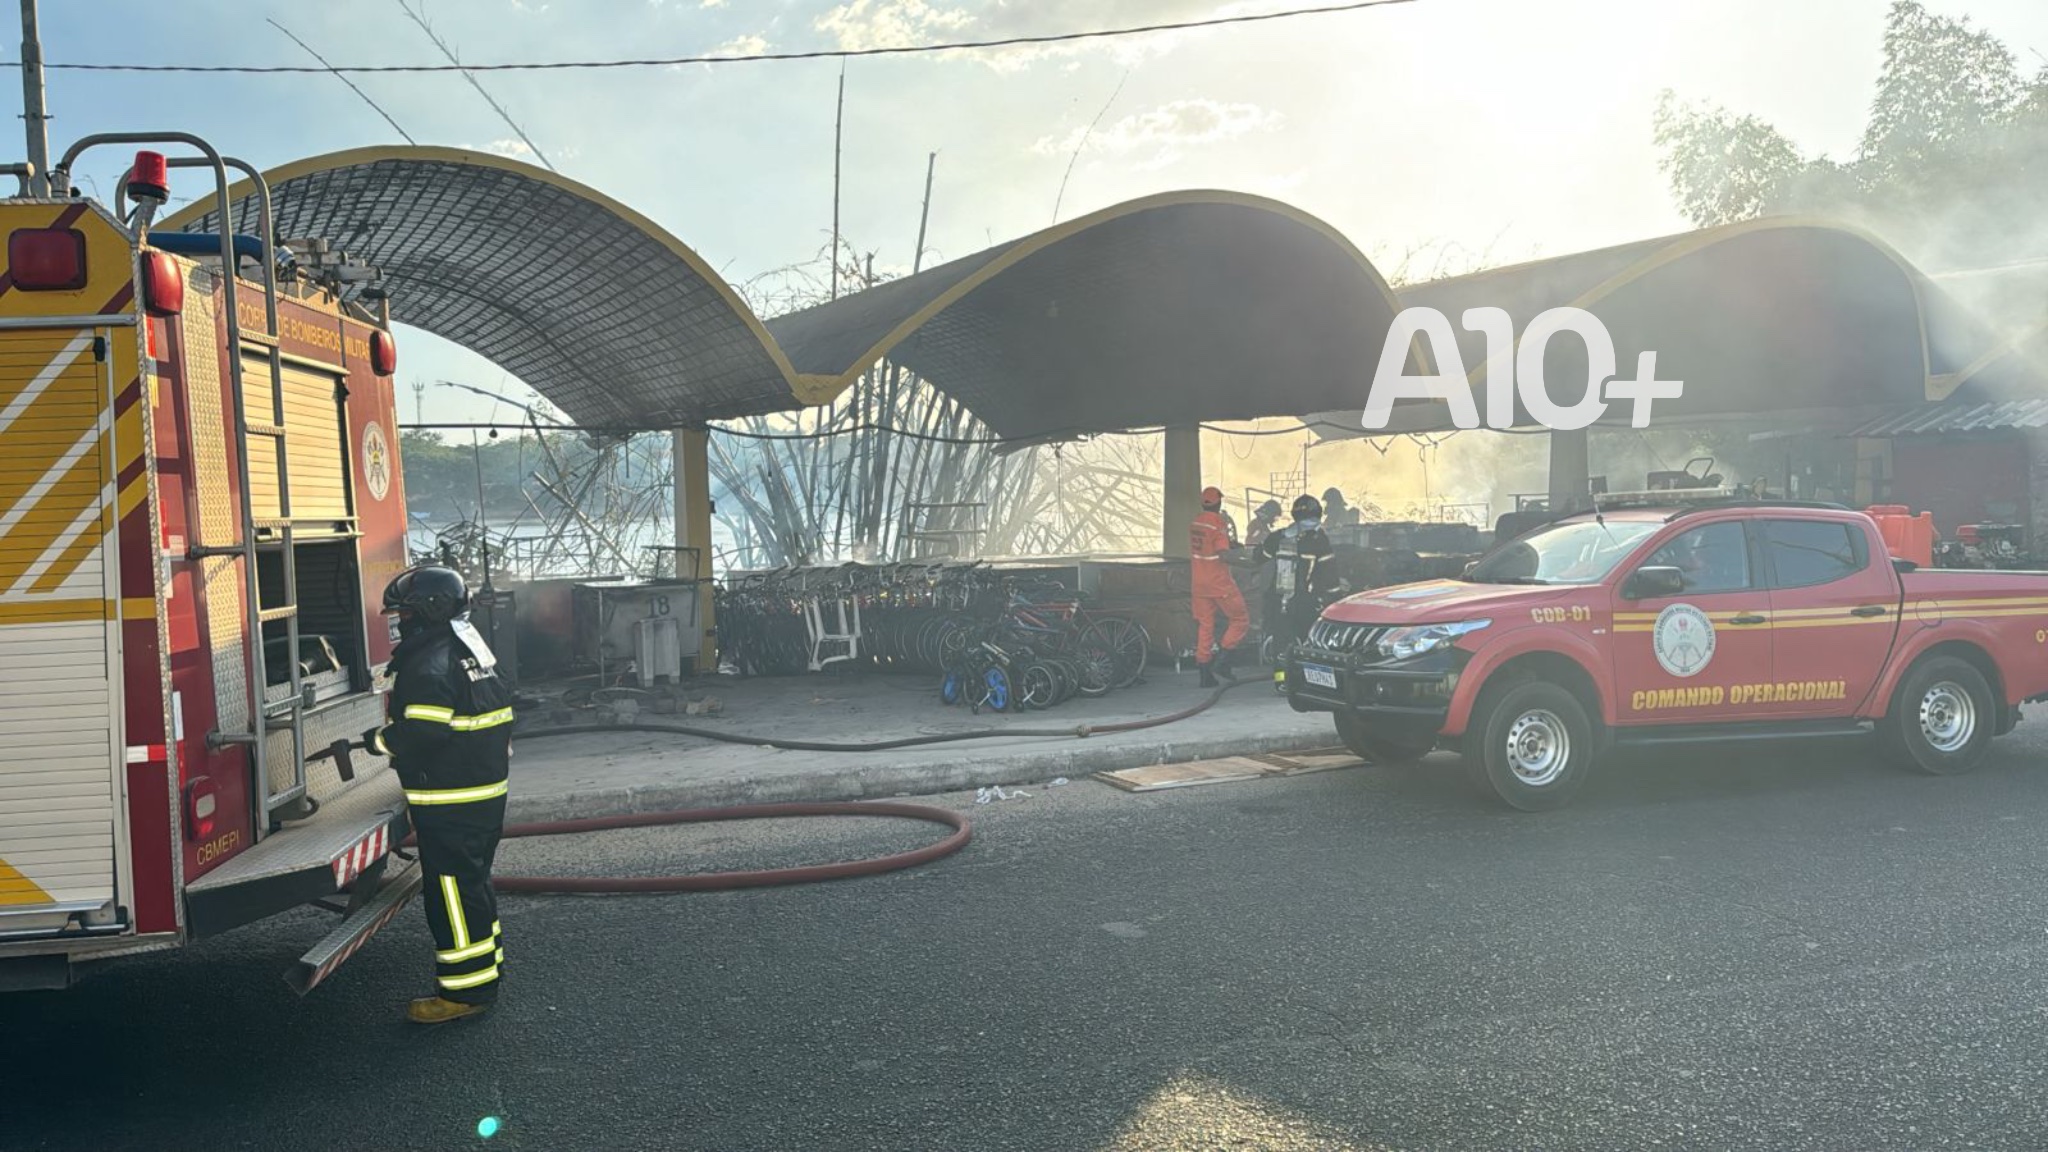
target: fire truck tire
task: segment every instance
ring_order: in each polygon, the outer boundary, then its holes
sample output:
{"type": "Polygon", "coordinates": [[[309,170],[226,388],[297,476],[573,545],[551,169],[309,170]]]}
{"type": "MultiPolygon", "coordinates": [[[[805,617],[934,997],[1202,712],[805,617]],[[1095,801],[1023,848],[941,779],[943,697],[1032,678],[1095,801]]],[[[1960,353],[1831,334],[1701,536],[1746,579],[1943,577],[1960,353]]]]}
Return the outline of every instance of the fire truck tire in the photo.
{"type": "Polygon", "coordinates": [[[1370,723],[1361,717],[1342,712],[1334,713],[1337,731],[1341,741],[1349,751],[1371,763],[1391,765],[1411,764],[1420,761],[1434,748],[1434,737],[1402,737],[1372,730],[1370,723]]]}
{"type": "Polygon", "coordinates": [[[1880,725],[1880,745],[1904,766],[1929,775],[1958,775],[1974,769],[1981,761],[1994,734],[1998,714],[1988,682],[1975,666],[1957,657],[1935,656],[1918,661],[1906,674],[1894,696],[1891,707],[1880,725]]]}
{"type": "Polygon", "coordinates": [[[1526,680],[1486,689],[1465,749],[1467,772],[1477,782],[1483,782],[1499,800],[1514,808],[1530,812],[1553,810],[1567,804],[1590,774],[1596,752],[1592,726],[1582,703],[1570,690],[1546,681],[1526,680]]]}

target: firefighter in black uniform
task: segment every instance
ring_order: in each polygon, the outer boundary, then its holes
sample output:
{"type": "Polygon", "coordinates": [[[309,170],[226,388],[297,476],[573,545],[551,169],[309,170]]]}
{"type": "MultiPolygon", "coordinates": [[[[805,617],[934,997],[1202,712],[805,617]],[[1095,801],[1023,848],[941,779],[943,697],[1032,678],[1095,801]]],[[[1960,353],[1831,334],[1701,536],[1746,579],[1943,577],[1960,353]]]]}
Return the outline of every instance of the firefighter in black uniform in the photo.
{"type": "Polygon", "coordinates": [[[408,1016],[419,1024],[441,1023],[481,1013],[495,1001],[504,956],[490,875],[504,822],[513,716],[510,687],[497,675],[495,656],[468,619],[468,593],[462,576],[446,567],[424,566],[400,574],[384,591],[384,612],[397,616],[400,638],[391,662],[395,681],[388,705],[389,723],[364,735],[369,751],[389,755],[405,791],[424,876],[425,903],[435,949],[437,995],[412,1001],[408,1016]]]}
{"type": "Polygon", "coordinates": [[[1260,555],[1277,561],[1275,581],[1267,593],[1263,625],[1271,638],[1276,689],[1284,685],[1286,651],[1306,637],[1321,613],[1323,596],[1335,588],[1334,574],[1323,564],[1333,556],[1332,544],[1322,526],[1323,506],[1314,497],[1304,494],[1295,499],[1292,509],[1293,524],[1268,536],[1259,549],[1260,555]]]}

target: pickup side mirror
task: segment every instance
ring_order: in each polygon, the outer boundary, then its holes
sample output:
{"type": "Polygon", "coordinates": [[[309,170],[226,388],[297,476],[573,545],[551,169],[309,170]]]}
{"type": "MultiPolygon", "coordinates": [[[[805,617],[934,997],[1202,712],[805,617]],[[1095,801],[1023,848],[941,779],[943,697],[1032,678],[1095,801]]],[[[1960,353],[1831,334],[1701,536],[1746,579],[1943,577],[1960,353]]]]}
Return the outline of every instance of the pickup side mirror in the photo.
{"type": "Polygon", "coordinates": [[[1898,557],[1893,557],[1892,562],[1895,572],[1902,574],[1916,571],[1919,566],[1916,562],[1898,557]]]}
{"type": "Polygon", "coordinates": [[[1647,566],[1638,569],[1628,577],[1621,590],[1623,598],[1631,601],[1680,595],[1685,589],[1684,573],[1678,567],[1662,566],[1647,566]]]}

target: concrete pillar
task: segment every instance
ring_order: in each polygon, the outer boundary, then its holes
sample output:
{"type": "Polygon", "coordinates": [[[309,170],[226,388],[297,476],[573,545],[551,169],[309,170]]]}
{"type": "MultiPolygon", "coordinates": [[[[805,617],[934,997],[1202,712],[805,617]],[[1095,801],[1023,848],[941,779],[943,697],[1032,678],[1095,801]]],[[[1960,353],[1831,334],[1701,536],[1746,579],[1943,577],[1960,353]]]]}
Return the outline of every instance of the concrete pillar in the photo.
{"type": "Polygon", "coordinates": [[[1572,430],[1553,430],[1549,435],[1549,468],[1548,495],[1552,510],[1578,510],[1586,506],[1589,499],[1589,438],[1587,429],[1572,430]]]}
{"type": "Polygon", "coordinates": [[[1854,499],[1858,507],[1867,507],[1875,504],[1888,503],[1891,453],[1891,440],[1879,438],[1860,438],[1855,441],[1856,471],[1854,499]]]}
{"type": "Polygon", "coordinates": [[[673,467],[675,490],[674,523],[677,549],[697,548],[693,570],[690,552],[676,552],[676,574],[679,579],[699,581],[696,594],[698,617],[702,627],[700,648],[695,661],[697,674],[715,674],[717,667],[716,625],[710,581],[712,577],[711,500],[707,433],[700,429],[676,429],[672,434],[673,467]]]}
{"type": "Polygon", "coordinates": [[[1190,557],[1190,527],[1199,510],[1199,494],[1202,486],[1199,426],[1176,426],[1165,429],[1162,476],[1163,490],[1162,555],[1170,559],[1190,557]]]}

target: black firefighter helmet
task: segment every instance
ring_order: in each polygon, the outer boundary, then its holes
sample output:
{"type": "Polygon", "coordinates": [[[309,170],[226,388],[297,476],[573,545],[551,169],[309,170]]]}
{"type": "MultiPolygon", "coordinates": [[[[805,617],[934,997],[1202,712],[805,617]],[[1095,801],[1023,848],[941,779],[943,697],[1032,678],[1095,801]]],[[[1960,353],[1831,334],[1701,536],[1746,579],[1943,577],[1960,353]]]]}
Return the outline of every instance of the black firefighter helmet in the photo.
{"type": "Polygon", "coordinates": [[[1314,496],[1303,494],[1294,500],[1291,511],[1293,520],[1297,522],[1308,520],[1319,520],[1323,513],[1322,505],[1314,496]]]}
{"type": "Polygon", "coordinates": [[[433,625],[450,623],[468,608],[469,596],[465,581],[458,572],[444,566],[428,565],[411,569],[399,575],[386,588],[383,598],[383,611],[388,614],[395,613],[423,624],[433,625]]]}

